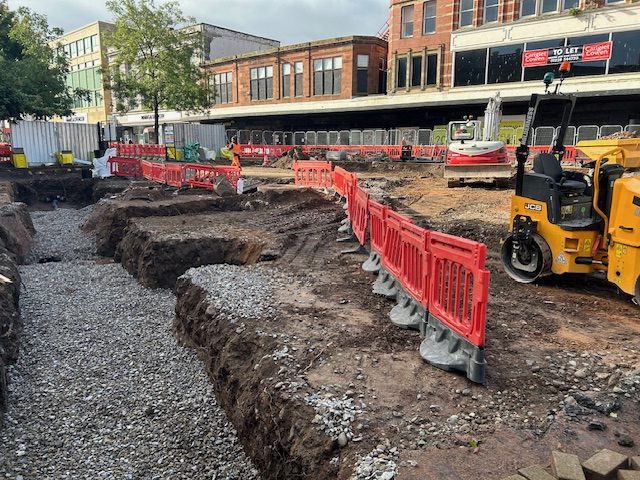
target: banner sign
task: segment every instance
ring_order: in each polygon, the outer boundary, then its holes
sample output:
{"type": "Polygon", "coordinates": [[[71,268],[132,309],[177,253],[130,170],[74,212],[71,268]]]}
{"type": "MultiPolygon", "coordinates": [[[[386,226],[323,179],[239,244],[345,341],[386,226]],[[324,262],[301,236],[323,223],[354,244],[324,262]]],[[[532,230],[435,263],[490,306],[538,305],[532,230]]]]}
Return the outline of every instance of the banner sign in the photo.
{"type": "Polygon", "coordinates": [[[582,46],[576,46],[556,47],[547,49],[529,50],[523,52],[522,63],[523,67],[543,66],[559,64],[565,61],[574,62],[589,61],[606,60],[611,57],[612,47],[612,42],[607,41],[590,44],[586,44],[582,46]]]}

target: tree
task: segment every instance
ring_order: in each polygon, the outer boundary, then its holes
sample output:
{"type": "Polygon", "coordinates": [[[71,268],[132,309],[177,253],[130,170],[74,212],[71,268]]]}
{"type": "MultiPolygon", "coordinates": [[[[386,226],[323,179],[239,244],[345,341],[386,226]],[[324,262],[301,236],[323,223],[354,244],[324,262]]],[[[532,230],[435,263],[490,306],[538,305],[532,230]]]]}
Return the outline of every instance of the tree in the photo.
{"type": "Polygon", "coordinates": [[[106,5],[115,17],[115,30],[104,38],[110,51],[109,71],[110,87],[116,101],[116,110],[121,113],[127,112],[139,104],[153,111],[154,117],[154,134],[157,143],[158,137],[160,108],[192,111],[206,109],[209,105],[209,89],[206,84],[204,75],[194,60],[202,45],[202,35],[194,29],[182,28],[190,20],[184,17],[176,1],[156,5],[154,0],[107,0],[106,5]]]}
{"type": "Polygon", "coordinates": [[[83,91],[71,91],[66,84],[66,75],[68,71],[68,63],[65,57],[56,49],[49,47],[50,43],[63,32],[59,29],[49,28],[46,18],[23,7],[11,12],[5,0],[0,0],[0,120],[16,120],[28,115],[40,119],[60,115],[70,115],[73,101],[75,95],[85,95],[83,91]]]}

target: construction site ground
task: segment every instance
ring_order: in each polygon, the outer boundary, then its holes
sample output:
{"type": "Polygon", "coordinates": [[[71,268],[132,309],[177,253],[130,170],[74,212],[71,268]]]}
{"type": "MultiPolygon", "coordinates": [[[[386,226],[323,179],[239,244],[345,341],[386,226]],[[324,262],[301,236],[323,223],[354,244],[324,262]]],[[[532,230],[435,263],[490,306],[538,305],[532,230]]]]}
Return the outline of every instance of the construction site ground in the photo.
{"type": "Polygon", "coordinates": [[[511,191],[484,184],[448,189],[440,165],[361,165],[358,177],[375,198],[414,218],[419,225],[487,243],[491,281],[486,352],[488,365],[486,386],[473,384],[462,375],[441,371],[423,362],[418,352],[420,334],[395,327],[387,317],[393,303],[370,292],[375,277],[361,270],[366,254],[340,254],[348,245],[335,242],[344,210],[328,193],[287,186],[292,171],[248,166],[243,174],[263,183],[256,194],[219,199],[208,195],[178,195],[139,185],[135,193],[100,202],[84,228],[97,234],[97,252],[111,256],[146,287],[172,289],[177,297],[173,332],[180,343],[196,350],[212,383],[218,401],[237,430],[239,441],[264,478],[381,478],[451,480],[500,479],[532,464],[549,465],[551,450],[558,449],[587,457],[604,447],[632,456],[640,451],[629,439],[640,442],[640,309],[603,280],[591,277],[548,278],[535,285],[517,285],[501,270],[500,240],[507,232],[511,191]]]}

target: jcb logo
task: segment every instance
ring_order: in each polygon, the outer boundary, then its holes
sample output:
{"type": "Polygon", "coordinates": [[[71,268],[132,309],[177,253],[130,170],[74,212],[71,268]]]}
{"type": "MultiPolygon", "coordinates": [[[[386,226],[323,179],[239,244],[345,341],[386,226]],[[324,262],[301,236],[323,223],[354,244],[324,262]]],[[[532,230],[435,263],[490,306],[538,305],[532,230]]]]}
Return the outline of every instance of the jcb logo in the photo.
{"type": "Polygon", "coordinates": [[[542,211],[542,205],[529,203],[525,203],[524,208],[527,210],[535,211],[539,212],[542,211]]]}

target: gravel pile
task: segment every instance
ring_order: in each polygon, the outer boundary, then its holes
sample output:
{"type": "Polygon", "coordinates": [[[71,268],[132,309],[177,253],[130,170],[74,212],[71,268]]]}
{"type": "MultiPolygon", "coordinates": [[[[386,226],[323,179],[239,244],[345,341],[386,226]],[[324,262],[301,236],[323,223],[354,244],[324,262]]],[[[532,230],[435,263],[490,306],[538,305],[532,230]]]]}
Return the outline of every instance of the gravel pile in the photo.
{"type": "Polygon", "coordinates": [[[289,276],[275,269],[262,266],[238,266],[222,264],[218,264],[189,269],[181,278],[187,278],[194,284],[207,291],[207,298],[218,312],[226,316],[231,323],[243,320],[254,320],[262,318],[273,318],[278,314],[273,305],[273,300],[275,292],[291,284],[294,280],[289,276]]]}
{"type": "MultiPolygon", "coordinates": [[[[20,360],[11,370],[10,400],[4,427],[0,429],[0,471],[2,478],[45,479],[256,479],[260,476],[240,446],[234,429],[219,406],[199,360],[192,351],[179,347],[171,333],[176,298],[168,290],[150,290],[142,287],[117,264],[99,265],[86,260],[27,265],[21,271],[25,287],[20,303],[25,324],[20,360]]],[[[57,235],[74,238],[83,212],[58,211],[37,215],[41,239],[51,239],[57,235]],[[57,221],[69,221],[66,231],[57,221]]],[[[75,244],[80,257],[88,252],[89,242],[75,244]]]]}
{"type": "Polygon", "coordinates": [[[365,456],[360,458],[354,469],[354,472],[350,480],[371,480],[375,479],[384,480],[391,480],[396,477],[398,468],[399,457],[397,448],[390,446],[389,440],[386,440],[386,443],[379,444],[377,447],[365,456]]]}
{"type": "Polygon", "coordinates": [[[327,391],[322,391],[305,396],[305,402],[313,407],[316,413],[313,423],[318,425],[318,429],[325,432],[328,436],[337,441],[339,445],[343,447],[355,437],[352,428],[352,423],[358,414],[362,414],[364,410],[365,406],[362,401],[358,406],[351,397],[352,391],[344,395],[340,398],[335,397],[333,394],[327,391]]]}
{"type": "Polygon", "coordinates": [[[59,208],[53,211],[45,212],[32,212],[31,217],[37,233],[34,239],[34,245],[29,256],[29,263],[37,262],[41,259],[51,259],[55,257],[65,261],[91,258],[95,253],[95,236],[86,234],[80,230],[80,226],[84,223],[91,213],[93,206],[89,206],[79,210],[59,208]]]}

